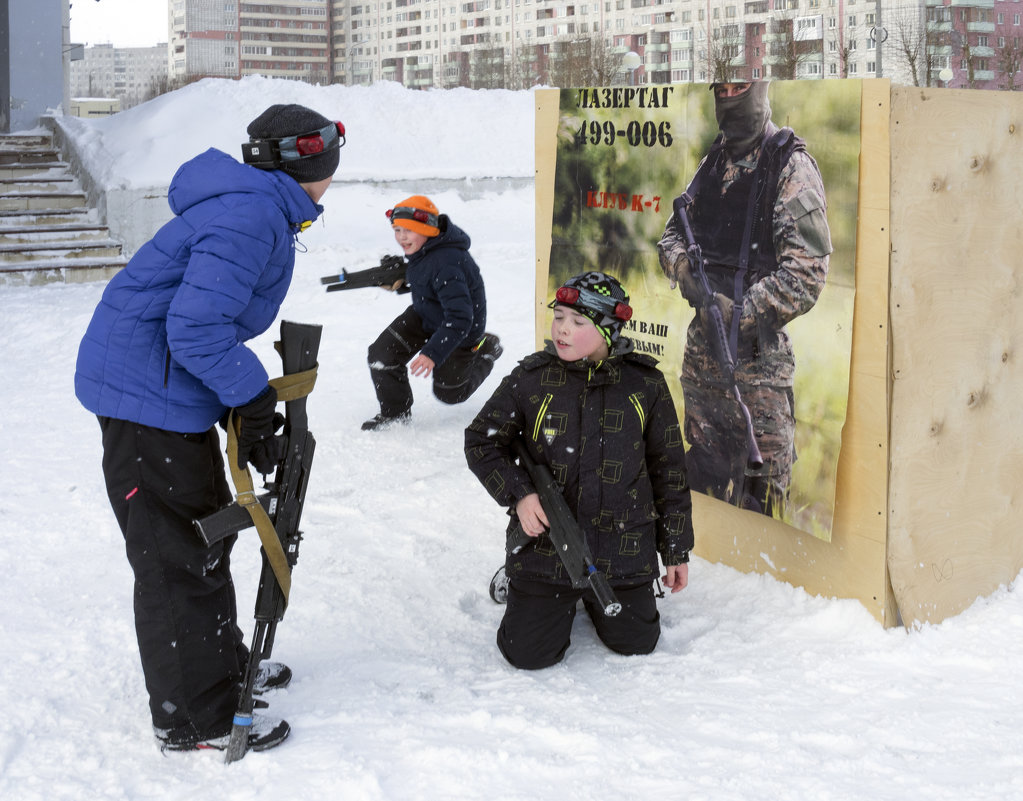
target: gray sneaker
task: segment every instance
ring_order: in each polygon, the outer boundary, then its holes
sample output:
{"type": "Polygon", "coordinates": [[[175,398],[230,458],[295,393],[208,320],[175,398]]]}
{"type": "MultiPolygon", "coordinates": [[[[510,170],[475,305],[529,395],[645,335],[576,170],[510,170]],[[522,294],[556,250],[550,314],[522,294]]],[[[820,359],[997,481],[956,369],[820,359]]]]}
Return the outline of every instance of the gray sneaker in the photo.
{"type": "MultiPolygon", "coordinates": [[[[225,730],[217,730],[208,735],[197,735],[191,727],[181,727],[177,729],[154,729],[158,741],[162,751],[226,750],[229,744],[233,724],[228,723],[225,730]]],[[[290,733],[290,726],[286,721],[254,713],[248,735],[248,750],[255,751],[267,750],[278,745],[286,739],[290,733]]]]}

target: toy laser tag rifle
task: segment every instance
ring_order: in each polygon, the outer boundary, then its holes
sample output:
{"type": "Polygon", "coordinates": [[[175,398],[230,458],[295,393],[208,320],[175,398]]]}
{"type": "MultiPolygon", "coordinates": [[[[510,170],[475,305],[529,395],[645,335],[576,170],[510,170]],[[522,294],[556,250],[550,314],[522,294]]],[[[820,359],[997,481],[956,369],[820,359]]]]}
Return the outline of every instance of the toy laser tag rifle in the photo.
{"type": "MultiPolygon", "coordinates": [[[[517,438],[512,444],[512,451],[529,474],[550,524],[548,534],[572,582],[573,587],[577,589],[588,587],[592,589],[606,616],[617,616],[622,608],[607,580],[606,576],[596,568],[584,535],[566,502],[551,472],[547,466],[533,462],[522,440],[517,438]]],[[[527,544],[537,540],[524,533],[520,527],[512,552],[516,553],[527,544]]]]}
{"type": "Polygon", "coordinates": [[[305,399],[315,384],[318,351],[322,326],[281,321],[281,340],[275,344],[283,362],[283,376],[270,382],[278,390],[278,399],[287,402],[283,436],[285,448],[273,480],[264,486],[269,491],[256,497],[248,469],[237,467],[237,448],[238,418],[233,412],[229,418],[227,455],[237,494],[236,502],[194,522],[197,532],[209,546],[255,524],[262,546],[262,567],[255,604],[256,624],[225,760],[229,763],[242,759],[247,751],[254,706],[253,689],[260,662],[271,655],[277,623],[284,617],[291,585],[291,571],[297,561],[302,536],[299,525],[316,442],[308,428],[305,399]]]}
{"type": "MultiPolygon", "coordinates": [[[[697,309],[705,309],[711,321],[709,337],[714,356],[721,370],[730,384],[732,393],[745,420],[747,444],[747,466],[754,469],[762,467],[763,459],[757,443],[750,412],[743,400],[735,378],[735,361],[729,345],[729,339],[720,307],[716,301],[707,276],[702,251],[692,232],[686,208],[692,200],[687,192],[673,201],[674,213],[683,228],[686,242],[686,254],[692,271],[697,280],[696,287],[701,295],[693,302],[697,309]]],[[[741,309],[737,308],[732,313],[739,314],[741,309]]]]}
{"type": "Polygon", "coordinates": [[[406,264],[403,256],[388,255],[381,258],[379,266],[353,272],[343,270],[340,274],[321,277],[321,283],[325,285],[327,292],[370,287],[392,287],[396,282],[404,280],[406,272],[406,264]]]}

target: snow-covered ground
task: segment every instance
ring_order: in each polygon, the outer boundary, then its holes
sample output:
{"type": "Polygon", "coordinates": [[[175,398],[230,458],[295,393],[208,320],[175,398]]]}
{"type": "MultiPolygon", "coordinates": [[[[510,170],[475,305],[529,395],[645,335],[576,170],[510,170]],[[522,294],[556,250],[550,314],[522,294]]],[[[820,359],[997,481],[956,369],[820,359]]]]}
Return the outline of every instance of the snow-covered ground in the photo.
{"type": "MultiPolygon", "coordinates": [[[[3,801],[334,799],[345,801],[553,801],[672,798],[714,801],[776,799],[1023,799],[1023,703],[1019,678],[1023,656],[1023,597],[1006,587],[953,619],[913,631],[883,630],[857,602],[817,598],[772,579],[693,559],[688,589],[661,602],[663,636],[652,656],[630,659],[607,652],[581,615],[565,663],[540,673],[516,672],[503,661],[493,642],[503,608],[491,603],[486,585],[502,558],[504,516],[464,466],[462,429],[516,359],[532,351],[533,268],[532,105],[530,93],[410,92],[390,86],[315,89],[291,83],[208,81],[112,118],[81,125],[81,141],[98,153],[128,149],[111,180],[133,182],[214,144],[236,154],[246,123],[268,104],[289,96],[345,121],[350,131],[340,178],[325,196],[326,215],[301,238],[306,246],[281,318],[324,324],[318,384],[308,403],[317,448],[290,608],[279,628],[274,654],[295,668],[295,683],[271,699],[271,712],[290,720],[293,736],[280,747],[226,767],[219,752],[161,755],[152,738],[132,622],[132,577],[102,485],[98,425],[74,398],[72,382],[77,345],[102,289],[100,284],[0,287],[0,439],[3,443],[0,560],[4,599],[0,672],[0,797],[3,801]],[[318,276],[373,264],[395,248],[383,211],[413,191],[425,191],[473,237],[473,252],[488,282],[490,329],[501,335],[507,352],[479,394],[461,407],[439,405],[419,380],[412,426],[371,435],[358,427],[376,409],[365,360],[366,346],[408,300],[378,290],[325,294],[318,276]],[[397,105],[407,110],[401,127],[390,123],[397,105]]],[[[249,529],[234,552],[243,626],[248,631],[258,568],[258,539],[249,529]]],[[[254,343],[267,364],[279,368],[271,331],[254,343]]]]}

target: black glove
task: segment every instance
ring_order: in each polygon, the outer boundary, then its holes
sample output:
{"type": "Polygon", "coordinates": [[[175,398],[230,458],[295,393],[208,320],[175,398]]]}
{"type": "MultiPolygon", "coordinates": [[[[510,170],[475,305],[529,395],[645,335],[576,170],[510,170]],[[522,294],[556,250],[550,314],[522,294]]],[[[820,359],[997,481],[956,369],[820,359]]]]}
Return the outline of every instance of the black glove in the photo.
{"type": "Polygon", "coordinates": [[[273,472],[282,455],[283,445],[274,435],[285,422],[284,416],[276,412],[277,391],[270,385],[250,402],[235,409],[241,423],[238,438],[237,464],[240,469],[245,469],[246,463],[250,463],[263,475],[273,472]]]}

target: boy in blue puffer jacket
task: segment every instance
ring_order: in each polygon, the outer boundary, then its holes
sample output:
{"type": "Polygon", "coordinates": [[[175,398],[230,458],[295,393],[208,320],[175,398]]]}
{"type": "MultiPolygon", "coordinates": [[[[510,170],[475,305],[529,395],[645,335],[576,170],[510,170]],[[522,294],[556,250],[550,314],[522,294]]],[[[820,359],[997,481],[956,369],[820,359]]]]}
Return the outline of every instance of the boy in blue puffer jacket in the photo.
{"type": "MultiPolygon", "coordinates": [[[[242,422],[237,448],[239,468],[250,462],[262,473],[272,472],[279,456],[274,421],[277,396],[260,361],[245,343],[272,325],[291,283],[297,235],[324,210],[319,203],[338,167],[344,127],[301,105],[273,105],[249,125],[244,164],[213,148],[180,166],[167,195],[174,215],[107,285],[80,346],[75,377],[76,396],[100,420],[103,448],[103,468],[109,499],[123,534],[135,581],[135,625],[155,733],[163,749],[180,750],[226,747],[248,653],[239,628],[229,559],[235,536],[206,548],[191,522],[232,501],[215,424],[233,407],[242,422]]],[[[256,715],[249,737],[249,749],[261,751],[282,742],[290,730],[286,721],[256,715]]],[[[285,665],[264,661],[256,680],[257,693],[287,685],[292,672],[285,665]]]]}
{"type": "Polygon", "coordinates": [[[361,425],[363,430],[375,430],[410,419],[413,397],[407,374],[433,379],[433,393],[443,403],[456,404],[467,400],[489,375],[503,350],[497,336],[485,332],[486,306],[484,284],[478,267],[469,252],[470,238],[426,197],[418,195],[405,199],[387,212],[396,240],[408,260],[405,280],[388,289],[412,293],[412,305],[394,320],[368,349],[368,361],[381,412],[361,425]]]}

